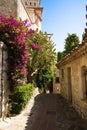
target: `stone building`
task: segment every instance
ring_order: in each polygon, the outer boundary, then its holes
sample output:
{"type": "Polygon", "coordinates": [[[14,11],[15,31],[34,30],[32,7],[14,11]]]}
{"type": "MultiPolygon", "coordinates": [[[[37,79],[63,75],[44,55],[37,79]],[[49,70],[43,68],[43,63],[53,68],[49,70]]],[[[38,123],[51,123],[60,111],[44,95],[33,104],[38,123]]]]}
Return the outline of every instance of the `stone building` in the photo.
{"type": "MultiPolygon", "coordinates": [[[[12,15],[17,18],[20,19],[24,20],[28,19],[31,24],[31,28],[35,30],[38,28],[40,30],[41,30],[42,14],[43,8],[40,7],[40,0],[0,0],[0,13],[5,15],[7,16],[12,15]]],[[[7,47],[0,41],[0,117],[4,117],[6,114],[7,105],[9,92],[8,85],[9,87],[7,80],[7,72],[6,74],[7,68],[7,53],[5,48],[7,47]]]]}
{"type": "Polygon", "coordinates": [[[54,71],[53,86],[53,93],[60,93],[60,87],[59,74],[59,69],[57,69],[57,66],[54,71]]]}
{"type": "Polygon", "coordinates": [[[60,75],[60,80],[61,90],[61,94],[72,104],[83,118],[87,119],[87,29],[86,27],[83,37],[82,43],[80,44],[67,55],[59,62],[58,61],[57,66],[60,72],[59,71],[60,75]]]}
{"type": "Polygon", "coordinates": [[[0,13],[4,14],[5,15],[12,15],[19,19],[26,20],[24,19],[28,19],[30,22],[32,26],[30,27],[34,29],[35,29],[39,28],[37,29],[41,30],[42,14],[43,8],[40,7],[40,0],[32,0],[34,1],[30,0],[0,0],[0,13]]]}

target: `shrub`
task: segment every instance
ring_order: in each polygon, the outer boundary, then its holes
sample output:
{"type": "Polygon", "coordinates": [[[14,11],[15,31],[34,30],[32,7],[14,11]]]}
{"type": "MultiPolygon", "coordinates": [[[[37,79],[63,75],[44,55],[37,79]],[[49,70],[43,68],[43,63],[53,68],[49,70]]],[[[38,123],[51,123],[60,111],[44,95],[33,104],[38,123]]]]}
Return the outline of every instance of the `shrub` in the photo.
{"type": "Polygon", "coordinates": [[[49,87],[49,83],[51,82],[53,75],[53,71],[51,67],[46,67],[48,68],[43,68],[37,72],[36,81],[37,87],[38,87],[40,92],[46,92],[47,89],[48,91],[49,87]]]}
{"type": "Polygon", "coordinates": [[[30,99],[33,93],[34,87],[34,85],[32,84],[28,84],[21,86],[17,86],[16,91],[15,89],[14,94],[10,95],[10,100],[11,108],[10,112],[13,114],[19,114],[25,107],[25,106],[30,99]]]}

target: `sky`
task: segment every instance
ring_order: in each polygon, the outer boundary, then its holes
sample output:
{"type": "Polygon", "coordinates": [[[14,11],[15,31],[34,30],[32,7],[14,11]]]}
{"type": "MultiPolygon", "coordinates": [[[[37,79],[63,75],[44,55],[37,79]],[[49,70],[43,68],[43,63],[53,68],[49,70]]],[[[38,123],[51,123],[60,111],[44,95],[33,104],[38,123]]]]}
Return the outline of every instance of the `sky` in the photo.
{"type": "Polygon", "coordinates": [[[86,10],[87,0],[41,0],[41,7],[43,7],[42,20],[42,31],[45,32],[45,31],[49,34],[53,34],[52,41],[54,42],[57,53],[59,51],[63,51],[64,49],[65,40],[67,37],[69,32],[70,34],[74,33],[79,37],[80,41],[81,44],[82,36],[83,32],[84,34],[84,30],[86,27],[86,21],[87,21],[85,16],[86,14],[86,10]]]}

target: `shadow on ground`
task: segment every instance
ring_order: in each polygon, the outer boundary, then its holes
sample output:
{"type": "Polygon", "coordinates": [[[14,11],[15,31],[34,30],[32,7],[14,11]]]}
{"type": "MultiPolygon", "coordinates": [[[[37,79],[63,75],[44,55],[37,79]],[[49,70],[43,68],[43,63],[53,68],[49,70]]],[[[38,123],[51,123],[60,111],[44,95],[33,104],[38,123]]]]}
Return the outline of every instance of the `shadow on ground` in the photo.
{"type": "Polygon", "coordinates": [[[56,121],[57,126],[57,130],[87,130],[87,125],[86,121],[81,118],[81,117],[69,102],[66,102],[68,101],[61,96],[62,95],[57,95],[57,114],[56,112],[57,116],[57,123],[56,121]]]}
{"type": "Polygon", "coordinates": [[[38,111],[39,113],[40,108],[43,103],[44,96],[42,96],[46,94],[41,94],[37,95],[34,99],[34,103],[33,108],[32,108],[30,113],[29,114],[27,122],[24,130],[30,130],[32,125],[37,117],[38,115],[38,111]]]}
{"type": "MultiPolygon", "coordinates": [[[[67,102],[60,94],[56,94],[55,98],[56,98],[56,127],[58,128],[54,129],[51,130],[87,130],[87,125],[85,121],[81,118],[72,106],[72,105],[67,102]]],[[[42,106],[49,96],[52,95],[54,96],[55,94],[39,94],[39,95],[35,97],[35,100],[34,105],[28,117],[28,118],[25,129],[23,130],[31,130],[31,128],[33,124],[34,123],[36,118],[37,118],[39,110],[40,110],[41,104],[42,106]]],[[[51,102],[50,98],[49,97],[49,102],[51,102]]],[[[43,117],[43,112],[42,115],[43,117]]]]}

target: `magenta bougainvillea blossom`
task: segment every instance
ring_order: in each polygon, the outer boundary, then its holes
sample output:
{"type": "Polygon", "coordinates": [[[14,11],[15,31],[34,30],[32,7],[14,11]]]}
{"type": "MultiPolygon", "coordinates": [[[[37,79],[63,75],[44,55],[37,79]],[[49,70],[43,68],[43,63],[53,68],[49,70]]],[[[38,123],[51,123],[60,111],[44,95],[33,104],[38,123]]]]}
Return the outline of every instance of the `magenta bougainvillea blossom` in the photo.
{"type": "Polygon", "coordinates": [[[0,33],[1,36],[2,34],[2,36],[0,40],[10,42],[8,41],[13,41],[17,44],[21,43],[25,43],[23,42],[25,41],[27,37],[26,33],[28,32],[28,28],[25,26],[25,22],[23,21],[24,22],[20,21],[17,21],[13,16],[7,17],[6,17],[2,15],[0,15],[0,32],[3,32],[1,33],[3,34],[0,33]]]}
{"type": "Polygon", "coordinates": [[[36,45],[38,44],[32,43],[31,44],[32,49],[39,50],[40,50],[40,46],[36,45]]]}
{"type": "Polygon", "coordinates": [[[2,41],[7,45],[8,51],[8,61],[9,69],[8,71],[9,75],[9,79],[11,79],[14,83],[14,81],[17,82],[20,78],[20,80],[25,77],[26,77],[27,73],[28,73],[27,70],[27,65],[29,61],[29,49],[31,46],[33,50],[34,49],[39,50],[40,48],[39,46],[34,43],[30,43],[29,40],[30,35],[34,33],[34,30],[30,29],[29,28],[31,24],[30,24],[28,20],[20,21],[22,20],[17,20],[12,16],[7,17],[1,14],[0,15],[0,41],[2,41]]]}

